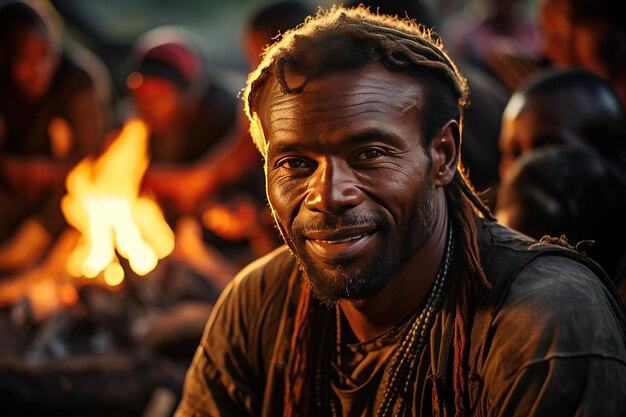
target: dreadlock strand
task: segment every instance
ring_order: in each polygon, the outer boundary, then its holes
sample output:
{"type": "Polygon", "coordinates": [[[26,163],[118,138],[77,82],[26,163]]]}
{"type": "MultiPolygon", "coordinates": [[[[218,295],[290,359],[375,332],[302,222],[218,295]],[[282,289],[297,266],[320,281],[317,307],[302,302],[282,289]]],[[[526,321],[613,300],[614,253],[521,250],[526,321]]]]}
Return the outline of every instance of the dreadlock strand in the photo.
{"type": "Polygon", "coordinates": [[[480,250],[478,245],[476,224],[474,211],[475,207],[465,194],[466,189],[472,190],[460,176],[454,176],[461,179],[452,181],[449,194],[455,194],[448,201],[455,207],[452,211],[453,215],[461,234],[460,238],[462,250],[462,257],[466,267],[470,275],[469,278],[474,294],[478,294],[482,289],[490,289],[491,285],[488,280],[485,274],[480,261],[480,250]]]}
{"type": "Polygon", "coordinates": [[[453,357],[453,372],[452,379],[454,395],[455,417],[464,417],[466,411],[467,385],[465,375],[467,375],[466,365],[469,352],[467,337],[469,330],[469,320],[468,318],[469,308],[468,304],[471,296],[469,292],[468,277],[465,276],[466,279],[460,279],[456,306],[455,310],[454,329],[453,348],[454,352],[453,357]]]}
{"type": "Polygon", "coordinates": [[[480,214],[485,218],[492,221],[496,221],[493,215],[487,206],[483,202],[479,197],[477,193],[471,184],[468,178],[464,168],[461,164],[459,166],[455,175],[454,181],[456,181],[462,193],[465,197],[480,214]]]}
{"type": "MultiPolygon", "coordinates": [[[[488,280],[481,265],[478,243],[476,238],[477,234],[472,201],[466,195],[467,190],[473,191],[458,171],[448,191],[448,200],[452,208],[451,212],[460,236],[458,235],[462,264],[458,281],[454,323],[453,352],[453,364],[452,381],[454,396],[455,417],[464,417],[466,413],[467,385],[466,381],[467,369],[467,360],[469,353],[468,335],[470,331],[469,310],[472,298],[481,291],[490,289],[491,285],[488,280]]],[[[480,200],[476,197],[480,205],[480,200]]]]}
{"type": "Polygon", "coordinates": [[[284,417],[294,417],[299,416],[303,406],[306,371],[307,357],[308,351],[303,347],[307,344],[304,342],[310,339],[310,327],[311,321],[307,319],[312,306],[310,290],[308,286],[304,285],[301,288],[296,314],[294,320],[294,329],[290,345],[290,351],[292,354],[288,365],[286,386],[284,402],[285,406],[284,413],[284,417]]]}

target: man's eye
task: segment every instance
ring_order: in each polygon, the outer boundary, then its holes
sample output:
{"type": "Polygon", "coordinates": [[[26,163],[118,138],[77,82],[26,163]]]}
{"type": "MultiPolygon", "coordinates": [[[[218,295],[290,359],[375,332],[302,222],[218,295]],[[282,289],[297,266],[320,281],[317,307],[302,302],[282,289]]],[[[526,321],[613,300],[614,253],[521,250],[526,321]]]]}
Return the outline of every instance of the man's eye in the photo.
{"type": "Polygon", "coordinates": [[[357,157],[358,160],[371,160],[379,157],[383,154],[380,150],[376,149],[368,149],[358,154],[357,157]]]}
{"type": "Polygon", "coordinates": [[[281,162],[280,163],[279,165],[286,168],[291,169],[295,169],[302,168],[306,166],[306,162],[301,159],[291,158],[293,159],[287,159],[281,162]]]}

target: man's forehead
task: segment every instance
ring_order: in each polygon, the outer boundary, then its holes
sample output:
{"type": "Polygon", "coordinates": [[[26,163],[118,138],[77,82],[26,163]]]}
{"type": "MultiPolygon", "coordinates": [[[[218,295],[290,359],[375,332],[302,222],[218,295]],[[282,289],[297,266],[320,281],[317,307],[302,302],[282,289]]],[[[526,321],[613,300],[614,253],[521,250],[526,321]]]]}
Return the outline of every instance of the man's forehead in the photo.
{"type": "MultiPolygon", "coordinates": [[[[386,88],[390,90],[396,90],[400,91],[405,90],[407,86],[411,86],[417,90],[422,83],[415,76],[403,71],[393,70],[388,69],[381,64],[376,62],[372,62],[357,68],[334,71],[321,77],[316,77],[308,80],[304,75],[286,73],[284,78],[287,86],[292,89],[300,87],[303,84],[302,92],[316,92],[321,88],[319,85],[330,79],[334,80],[338,91],[349,89],[386,88]]],[[[290,95],[293,93],[284,93],[280,87],[276,76],[272,76],[268,82],[268,86],[264,89],[272,95],[281,95],[286,94],[290,95]]]]}
{"type": "MultiPolygon", "coordinates": [[[[423,87],[415,77],[403,72],[388,70],[380,64],[369,64],[358,69],[336,72],[324,77],[307,82],[302,91],[297,93],[285,92],[275,76],[270,78],[261,93],[258,103],[258,114],[265,129],[270,128],[274,124],[282,122],[288,113],[297,118],[301,107],[305,107],[310,111],[319,112],[319,116],[323,118],[323,113],[350,107],[359,108],[364,111],[371,111],[392,109],[401,113],[416,107],[420,107],[423,101],[423,87]]],[[[293,88],[305,81],[302,77],[288,76],[286,80],[289,87],[293,88]]]]}

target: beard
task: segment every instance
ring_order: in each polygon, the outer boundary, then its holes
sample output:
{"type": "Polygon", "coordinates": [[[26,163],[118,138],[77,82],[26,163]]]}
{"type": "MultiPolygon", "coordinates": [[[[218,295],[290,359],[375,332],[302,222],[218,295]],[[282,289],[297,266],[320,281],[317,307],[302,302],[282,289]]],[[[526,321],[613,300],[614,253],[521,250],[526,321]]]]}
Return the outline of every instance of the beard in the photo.
{"type": "Polygon", "coordinates": [[[320,214],[305,221],[295,221],[289,234],[277,221],[285,240],[293,253],[300,262],[300,268],[315,297],[324,304],[333,304],[342,299],[353,300],[362,300],[379,293],[426,242],[433,234],[435,221],[434,187],[428,186],[419,200],[414,200],[410,212],[415,214],[407,219],[407,223],[392,225],[386,217],[377,213],[347,212],[341,216],[320,214]],[[307,250],[305,234],[306,230],[332,230],[338,227],[357,227],[363,225],[374,225],[380,243],[374,255],[366,259],[352,259],[332,261],[318,259],[307,250]]]}

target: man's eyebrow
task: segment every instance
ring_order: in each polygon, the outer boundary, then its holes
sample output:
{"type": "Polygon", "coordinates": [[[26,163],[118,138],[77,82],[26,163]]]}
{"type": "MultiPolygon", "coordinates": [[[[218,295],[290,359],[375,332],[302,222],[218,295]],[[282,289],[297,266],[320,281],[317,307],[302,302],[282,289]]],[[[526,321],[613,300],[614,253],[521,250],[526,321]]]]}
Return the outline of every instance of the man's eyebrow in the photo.
{"type": "Polygon", "coordinates": [[[387,145],[393,148],[404,147],[400,144],[402,143],[401,138],[392,132],[374,129],[353,134],[344,138],[340,146],[350,149],[351,148],[356,148],[362,146],[366,146],[375,143],[379,145],[387,145]]]}
{"type": "Polygon", "coordinates": [[[271,144],[268,148],[268,154],[277,155],[288,153],[297,152],[301,151],[306,148],[302,144],[296,143],[278,143],[276,144],[271,144]]]}

